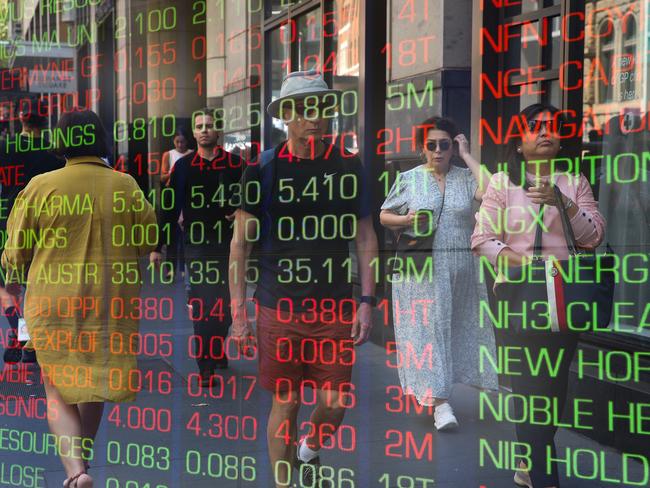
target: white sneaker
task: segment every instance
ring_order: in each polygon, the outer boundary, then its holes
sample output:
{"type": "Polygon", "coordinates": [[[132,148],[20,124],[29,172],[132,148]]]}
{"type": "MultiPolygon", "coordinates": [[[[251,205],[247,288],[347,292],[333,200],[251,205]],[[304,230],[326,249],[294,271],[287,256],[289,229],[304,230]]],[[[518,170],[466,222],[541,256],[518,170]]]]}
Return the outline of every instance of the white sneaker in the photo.
{"type": "Polygon", "coordinates": [[[514,475],[514,483],[519,486],[530,488],[533,488],[532,482],[530,478],[530,475],[526,472],[523,473],[519,471],[516,471],[514,475]]]}
{"type": "Polygon", "coordinates": [[[437,430],[439,431],[451,429],[458,427],[458,422],[449,403],[444,403],[435,407],[434,416],[434,424],[437,430]]]}
{"type": "Polygon", "coordinates": [[[525,486],[527,488],[533,488],[533,483],[530,478],[530,474],[526,466],[523,462],[519,462],[519,468],[515,472],[515,480],[514,478],[515,485],[521,486],[525,486]]]}

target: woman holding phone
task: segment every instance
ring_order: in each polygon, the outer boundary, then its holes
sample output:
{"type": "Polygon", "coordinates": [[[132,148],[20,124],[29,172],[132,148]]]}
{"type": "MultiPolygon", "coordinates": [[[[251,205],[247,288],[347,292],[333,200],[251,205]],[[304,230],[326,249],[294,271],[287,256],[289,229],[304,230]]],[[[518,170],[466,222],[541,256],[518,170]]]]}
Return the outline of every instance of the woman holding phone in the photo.
{"type": "Polygon", "coordinates": [[[439,430],[456,427],[458,422],[448,401],[453,383],[463,383],[494,390],[497,386],[496,373],[479,371],[479,345],[494,353],[494,336],[490,328],[480,328],[480,300],[487,300],[485,285],[478,282],[478,262],[469,249],[473,223],[473,201],[480,201],[490,176],[470,154],[468,141],[449,118],[432,117],[415,127],[417,145],[425,163],[399,175],[382,206],[380,221],[387,228],[416,238],[420,235],[433,235],[423,260],[405,253],[396,255],[393,279],[393,312],[398,355],[403,358],[416,356],[421,362],[405,361],[398,371],[403,393],[415,395],[419,404],[434,407],[434,425],[439,430]],[[457,153],[470,169],[464,169],[452,164],[456,144],[457,153]],[[417,273],[411,272],[415,260],[421,265],[417,273]]]}
{"type": "MultiPolygon", "coordinates": [[[[541,257],[553,256],[559,260],[567,259],[569,254],[560,211],[565,211],[579,247],[593,251],[602,241],[606,225],[585,175],[569,175],[554,165],[562,155],[562,128],[565,121],[559,109],[551,105],[538,103],[528,106],[517,115],[525,131],[511,139],[507,151],[506,171],[495,173],[486,190],[480,210],[476,215],[476,225],[471,241],[472,248],[477,255],[485,256],[498,270],[528,264],[534,252],[536,228],[536,216],[541,215],[542,227],[541,257]]],[[[511,347],[513,364],[523,365],[524,353],[537,358],[543,353],[558,359],[557,368],[552,374],[542,368],[536,375],[521,366],[515,366],[510,377],[513,394],[528,397],[534,396],[553,398],[560,416],[566,402],[570,367],[578,341],[578,334],[540,331],[517,332],[504,329],[503,337],[504,345],[511,347]]],[[[560,487],[557,464],[553,463],[547,467],[546,459],[557,458],[554,437],[558,427],[555,423],[516,422],[517,439],[530,447],[531,467],[521,462],[514,476],[515,484],[529,488],[556,488],[560,487]]],[[[521,402],[514,402],[515,415],[520,415],[523,409],[521,402]]],[[[505,278],[502,274],[497,276],[495,290],[505,278]]]]}

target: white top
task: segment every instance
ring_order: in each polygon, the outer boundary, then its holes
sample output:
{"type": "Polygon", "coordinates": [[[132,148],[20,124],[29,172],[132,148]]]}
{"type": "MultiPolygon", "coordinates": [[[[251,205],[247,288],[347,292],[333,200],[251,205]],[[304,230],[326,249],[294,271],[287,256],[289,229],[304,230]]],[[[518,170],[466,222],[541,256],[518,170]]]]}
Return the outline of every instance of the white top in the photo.
{"type": "Polygon", "coordinates": [[[181,153],[175,149],[171,149],[169,152],[170,171],[174,166],[177,160],[191,153],[193,151],[189,149],[184,153],[181,153]]]}

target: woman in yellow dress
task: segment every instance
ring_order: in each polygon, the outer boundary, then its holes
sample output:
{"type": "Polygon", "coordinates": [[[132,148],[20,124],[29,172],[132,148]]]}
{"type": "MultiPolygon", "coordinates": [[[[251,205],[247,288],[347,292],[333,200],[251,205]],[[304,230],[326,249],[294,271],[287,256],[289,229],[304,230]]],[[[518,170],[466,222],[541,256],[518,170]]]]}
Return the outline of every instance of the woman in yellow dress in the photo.
{"type": "Polygon", "coordinates": [[[98,116],[92,111],[75,111],[62,116],[54,132],[58,154],[66,159],[65,167],[34,178],[18,196],[8,220],[8,238],[2,258],[10,291],[18,295],[22,283],[27,284],[24,307],[24,316],[42,373],[47,397],[49,428],[58,439],[57,445],[67,476],[63,486],[85,488],[93,486],[93,480],[87,473],[88,461],[92,456],[92,444],[101,420],[105,401],[120,402],[135,400],[135,391],[130,390],[129,375],[138,368],[130,344],[138,339],[139,320],[141,313],[139,259],[154,249],[158,240],[155,213],[134,179],[129,175],[114,171],[102,158],[109,152],[104,129],[98,116]]]}

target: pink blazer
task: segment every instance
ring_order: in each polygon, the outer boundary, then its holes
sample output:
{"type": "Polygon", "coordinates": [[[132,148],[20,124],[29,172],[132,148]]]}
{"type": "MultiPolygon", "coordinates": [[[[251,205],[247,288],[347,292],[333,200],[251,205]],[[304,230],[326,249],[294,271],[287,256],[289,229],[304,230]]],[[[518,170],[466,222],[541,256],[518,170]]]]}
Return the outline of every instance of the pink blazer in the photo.
{"type": "MultiPolygon", "coordinates": [[[[483,197],[481,206],[476,215],[476,223],[471,239],[471,249],[478,255],[486,256],[492,264],[496,264],[498,255],[506,247],[521,255],[531,256],[533,252],[535,233],[537,222],[543,222],[542,253],[543,257],[554,256],[560,259],[566,259],[568,254],[559,211],[556,207],[545,206],[544,215],[540,216],[540,205],[530,202],[523,187],[512,185],[504,171],[493,175],[483,197]]],[[[603,217],[600,213],[587,179],[582,174],[578,177],[563,174],[555,176],[554,180],[564,195],[572,199],[580,211],[570,220],[578,246],[592,250],[602,242],[606,223],[603,217]]],[[[527,172],[527,178],[532,184],[535,176],[527,172]]],[[[549,177],[539,178],[548,181],[549,177]]]]}

